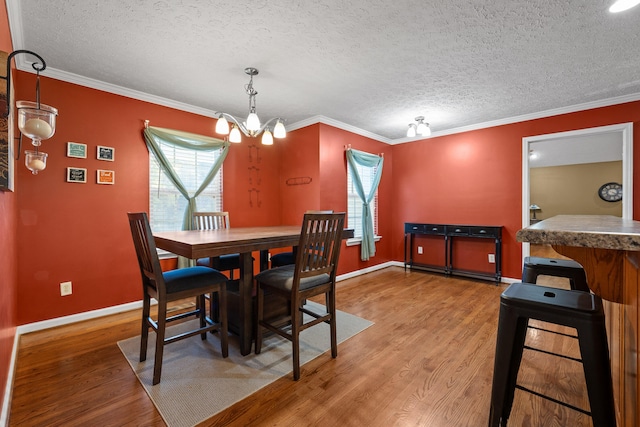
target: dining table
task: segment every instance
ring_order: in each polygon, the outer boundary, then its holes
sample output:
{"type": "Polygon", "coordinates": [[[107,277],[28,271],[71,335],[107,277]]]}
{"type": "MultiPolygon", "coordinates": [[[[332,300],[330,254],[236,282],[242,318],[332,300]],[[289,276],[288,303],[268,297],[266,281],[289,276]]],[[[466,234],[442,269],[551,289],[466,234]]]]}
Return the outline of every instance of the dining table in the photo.
{"type": "MultiPolygon", "coordinates": [[[[240,343],[240,351],[243,356],[250,353],[253,336],[253,305],[252,301],[253,283],[253,252],[260,252],[259,262],[260,270],[268,268],[268,250],[277,248],[296,247],[299,241],[301,232],[301,226],[280,225],[278,226],[239,227],[211,230],[198,230],[153,232],[155,243],[158,248],[189,259],[205,258],[240,253],[240,273],[238,289],[239,302],[237,331],[240,343]]],[[[342,239],[353,237],[353,229],[344,229],[342,239]]]]}

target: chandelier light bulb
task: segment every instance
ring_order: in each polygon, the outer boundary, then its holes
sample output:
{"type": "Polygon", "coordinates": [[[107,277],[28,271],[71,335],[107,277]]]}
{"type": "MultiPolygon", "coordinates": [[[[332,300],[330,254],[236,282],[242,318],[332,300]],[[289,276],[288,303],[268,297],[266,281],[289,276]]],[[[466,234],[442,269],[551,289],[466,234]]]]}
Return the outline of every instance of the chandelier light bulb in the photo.
{"type": "Polygon", "coordinates": [[[407,137],[415,137],[416,135],[416,125],[412,123],[412,124],[407,125],[409,126],[409,129],[407,131],[407,137]]]}
{"type": "Polygon", "coordinates": [[[229,124],[225,117],[221,114],[220,114],[217,121],[216,125],[215,130],[216,133],[224,135],[228,135],[230,131],[229,126],[229,124]]]}
{"type": "Polygon", "coordinates": [[[229,141],[233,143],[240,143],[241,141],[241,135],[239,129],[234,125],[231,130],[229,134],[229,141]]]}
{"type": "Polygon", "coordinates": [[[268,130],[270,129],[265,129],[261,141],[263,145],[273,145],[273,138],[272,133],[268,130]]]}
{"type": "Polygon", "coordinates": [[[281,120],[278,120],[274,128],[273,137],[278,139],[285,138],[286,136],[286,130],[284,125],[281,120]]]}
{"type": "Polygon", "coordinates": [[[246,127],[248,131],[252,132],[256,132],[261,129],[260,128],[260,121],[257,115],[253,110],[248,116],[246,122],[246,127]]]}

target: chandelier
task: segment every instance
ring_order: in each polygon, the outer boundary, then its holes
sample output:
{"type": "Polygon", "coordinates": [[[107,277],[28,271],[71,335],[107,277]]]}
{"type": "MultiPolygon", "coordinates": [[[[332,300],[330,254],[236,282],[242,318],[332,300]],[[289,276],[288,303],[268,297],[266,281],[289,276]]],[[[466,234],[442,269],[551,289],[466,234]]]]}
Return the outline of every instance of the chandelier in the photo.
{"type": "Polygon", "coordinates": [[[253,77],[259,73],[257,68],[249,67],[244,70],[246,74],[250,76],[250,82],[245,86],[245,90],[249,98],[249,114],[245,122],[240,122],[239,120],[227,113],[218,113],[218,118],[215,129],[216,134],[229,135],[229,141],[236,143],[241,142],[241,132],[248,137],[255,137],[263,133],[261,141],[264,145],[273,145],[273,138],[286,138],[286,130],[281,118],[274,118],[262,124],[256,112],[255,98],[258,93],[253,86],[253,77]],[[272,132],[269,126],[275,122],[272,132]],[[233,123],[230,130],[229,122],[233,123]]]}
{"type": "Polygon", "coordinates": [[[418,135],[427,137],[431,135],[431,130],[428,123],[424,123],[425,117],[423,116],[419,116],[415,118],[416,123],[412,123],[408,125],[410,127],[407,131],[407,137],[415,137],[418,135]]]}
{"type": "Polygon", "coordinates": [[[8,55],[6,76],[1,78],[7,80],[6,99],[6,108],[3,114],[4,119],[9,116],[11,108],[11,81],[10,77],[11,69],[11,59],[18,54],[29,54],[38,58],[39,62],[32,63],[32,67],[36,72],[36,102],[24,101],[17,101],[16,106],[18,113],[18,126],[21,133],[19,139],[18,157],[21,148],[22,134],[32,139],[32,143],[35,147],[35,151],[25,151],[25,165],[34,175],[46,168],[47,153],[38,151],[42,141],[51,138],[55,133],[57,109],[53,107],[40,103],[40,82],[39,78],[40,72],[46,68],[46,64],[43,58],[34,52],[26,50],[16,50],[8,55]]]}

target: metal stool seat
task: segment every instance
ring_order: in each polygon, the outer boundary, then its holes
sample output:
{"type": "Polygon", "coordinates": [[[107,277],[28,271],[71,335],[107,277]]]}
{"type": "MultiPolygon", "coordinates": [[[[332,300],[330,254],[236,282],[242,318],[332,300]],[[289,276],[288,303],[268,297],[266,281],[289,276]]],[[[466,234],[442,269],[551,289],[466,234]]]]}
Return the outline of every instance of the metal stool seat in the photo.
{"type": "Polygon", "coordinates": [[[607,336],[605,326],[605,317],[601,298],[593,294],[579,291],[548,288],[526,283],[514,283],[501,294],[498,331],[494,367],[489,427],[506,427],[513,404],[515,389],[531,392],[539,396],[591,416],[595,427],[614,427],[616,423],[607,336]],[[524,349],[529,318],[574,328],[578,331],[579,345],[591,411],[587,411],[538,393],[516,384],[517,377],[524,349]]]}
{"type": "Polygon", "coordinates": [[[571,260],[537,257],[525,257],[523,267],[522,282],[536,284],[538,277],[542,275],[569,278],[570,284],[572,290],[579,290],[585,292],[590,292],[587,282],[586,274],[582,266],[578,262],[571,260]]]}

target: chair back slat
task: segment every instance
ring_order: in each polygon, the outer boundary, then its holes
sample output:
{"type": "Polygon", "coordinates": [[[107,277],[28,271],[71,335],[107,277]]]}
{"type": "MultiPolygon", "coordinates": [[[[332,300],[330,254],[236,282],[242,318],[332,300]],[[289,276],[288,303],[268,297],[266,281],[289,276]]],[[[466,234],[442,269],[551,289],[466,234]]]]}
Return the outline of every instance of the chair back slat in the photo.
{"type": "Polygon", "coordinates": [[[129,222],[133,241],[136,252],[138,263],[143,280],[143,286],[149,286],[156,290],[159,294],[164,292],[164,283],[154,238],[152,234],[147,215],[144,211],[140,213],[128,213],[129,222]]]}
{"type": "Polygon", "coordinates": [[[222,229],[229,228],[229,212],[194,212],[193,215],[193,230],[207,230],[222,229]]]}
{"type": "Polygon", "coordinates": [[[326,213],[319,214],[307,213],[304,217],[296,259],[296,267],[293,287],[299,287],[299,279],[324,274],[329,274],[333,282],[335,278],[338,259],[341,245],[345,214],[341,213],[332,214],[326,213]]]}

